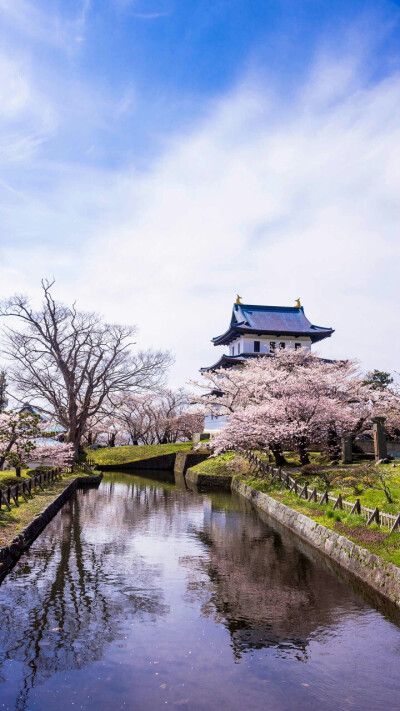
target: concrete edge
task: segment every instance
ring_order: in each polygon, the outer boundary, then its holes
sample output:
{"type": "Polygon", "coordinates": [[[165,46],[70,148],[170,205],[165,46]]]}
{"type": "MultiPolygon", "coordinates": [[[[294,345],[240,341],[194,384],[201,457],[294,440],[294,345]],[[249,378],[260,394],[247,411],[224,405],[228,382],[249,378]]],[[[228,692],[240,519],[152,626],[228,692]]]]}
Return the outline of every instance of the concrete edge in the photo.
{"type": "Polygon", "coordinates": [[[230,490],[231,489],[232,481],[232,476],[230,475],[223,476],[213,475],[208,475],[197,473],[194,469],[190,468],[186,470],[185,479],[187,483],[200,488],[210,488],[214,489],[218,488],[230,490]]]}
{"type": "Polygon", "coordinates": [[[0,548],[0,582],[4,577],[15,564],[23,552],[27,549],[75,491],[79,487],[97,485],[101,482],[103,475],[101,472],[97,475],[88,477],[86,476],[78,476],[68,483],[63,491],[45,508],[13,539],[9,545],[0,548]]]}
{"type": "Polygon", "coordinates": [[[400,607],[400,568],[388,562],[364,549],[345,537],[329,529],[303,514],[292,509],[264,493],[257,490],[235,478],[232,482],[232,490],[247,499],[255,506],[265,512],[291,531],[356,577],[400,607]]]}
{"type": "Polygon", "coordinates": [[[186,475],[186,472],[191,468],[196,466],[204,461],[209,458],[209,453],[194,452],[190,450],[187,452],[182,451],[176,453],[175,457],[174,468],[174,474],[181,474],[186,475]]]}

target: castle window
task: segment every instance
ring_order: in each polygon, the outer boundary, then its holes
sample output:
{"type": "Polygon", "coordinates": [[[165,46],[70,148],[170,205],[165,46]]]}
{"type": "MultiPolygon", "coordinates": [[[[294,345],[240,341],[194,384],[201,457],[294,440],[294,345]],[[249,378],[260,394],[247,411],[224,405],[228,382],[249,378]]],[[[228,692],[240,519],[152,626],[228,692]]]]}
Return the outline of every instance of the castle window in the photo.
{"type": "Polygon", "coordinates": [[[281,350],[285,349],[286,345],[285,342],[280,342],[280,349],[283,349],[281,350]]]}
{"type": "Polygon", "coordinates": [[[271,352],[275,352],[276,348],[276,342],[274,341],[269,343],[269,347],[271,352]]]}
{"type": "Polygon", "coordinates": [[[295,350],[299,350],[301,347],[301,343],[295,343],[295,350]]]}
{"type": "Polygon", "coordinates": [[[240,354],[240,343],[238,343],[237,349],[237,353],[240,354]]]}
{"type": "Polygon", "coordinates": [[[254,341],[254,351],[255,353],[259,353],[260,351],[260,341],[254,341]]]}

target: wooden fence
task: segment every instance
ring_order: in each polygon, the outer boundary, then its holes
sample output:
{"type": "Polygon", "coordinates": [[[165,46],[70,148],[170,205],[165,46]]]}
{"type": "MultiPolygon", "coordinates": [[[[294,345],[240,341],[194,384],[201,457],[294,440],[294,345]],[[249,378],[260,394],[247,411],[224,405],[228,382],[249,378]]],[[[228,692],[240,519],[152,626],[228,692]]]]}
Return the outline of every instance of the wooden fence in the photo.
{"type": "Polygon", "coordinates": [[[400,514],[394,515],[382,512],[378,508],[372,509],[362,506],[358,497],[355,502],[349,502],[343,499],[341,494],[332,497],[326,489],[323,493],[317,491],[316,487],[309,487],[309,484],[300,485],[296,479],[280,468],[275,468],[262,460],[253,452],[248,450],[244,450],[240,453],[250,462],[254,469],[260,471],[264,476],[269,477],[271,482],[280,482],[280,488],[286,487],[289,491],[310,502],[318,502],[320,505],[332,503],[334,510],[338,509],[347,511],[351,514],[358,514],[363,516],[366,520],[367,526],[375,522],[379,525],[389,528],[391,534],[396,528],[400,528],[400,514]]]}
{"type": "Polygon", "coordinates": [[[21,481],[4,489],[0,489],[0,510],[3,503],[9,512],[11,509],[10,504],[12,499],[17,508],[19,505],[19,499],[23,498],[26,503],[28,498],[32,498],[38,487],[43,490],[43,486],[53,481],[61,481],[63,473],[67,473],[67,470],[61,470],[61,468],[54,468],[47,471],[40,471],[39,473],[28,479],[21,478],[21,481]]]}

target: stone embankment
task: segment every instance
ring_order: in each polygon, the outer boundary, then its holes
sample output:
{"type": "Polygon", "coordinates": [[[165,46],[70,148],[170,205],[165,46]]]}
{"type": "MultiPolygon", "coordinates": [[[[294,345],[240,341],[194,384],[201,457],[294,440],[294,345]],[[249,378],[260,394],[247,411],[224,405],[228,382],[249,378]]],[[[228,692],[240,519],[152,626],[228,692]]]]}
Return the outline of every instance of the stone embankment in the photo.
{"type": "Polygon", "coordinates": [[[185,478],[188,485],[202,489],[225,489],[229,490],[231,488],[232,480],[232,475],[222,475],[202,474],[196,471],[196,468],[192,468],[187,470],[185,478]]]}
{"type": "Polygon", "coordinates": [[[232,490],[250,501],[250,502],[287,528],[349,572],[400,607],[400,568],[386,561],[364,549],[345,537],[340,535],[302,514],[288,507],[264,493],[257,490],[238,479],[234,479],[232,483],[232,490]]]}
{"type": "Polygon", "coordinates": [[[98,475],[90,476],[83,476],[74,478],[58,496],[46,507],[14,538],[10,544],[0,549],[0,581],[13,566],[21,555],[30,545],[75,491],[79,487],[98,485],[104,475],[100,472],[98,475]]]}

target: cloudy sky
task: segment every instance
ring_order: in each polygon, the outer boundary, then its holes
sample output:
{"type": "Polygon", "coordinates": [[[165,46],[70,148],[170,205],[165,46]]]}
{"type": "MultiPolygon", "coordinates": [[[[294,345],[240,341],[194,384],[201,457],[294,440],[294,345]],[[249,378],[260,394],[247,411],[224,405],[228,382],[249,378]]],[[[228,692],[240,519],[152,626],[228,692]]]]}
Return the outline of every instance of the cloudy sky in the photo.
{"type": "Polygon", "coordinates": [[[233,301],[238,291],[247,303],[292,305],[299,296],[312,323],[336,328],[334,336],[318,348],[326,357],[358,357],[365,368],[399,369],[398,355],[400,320],[400,2],[359,0],[25,0],[0,0],[0,296],[25,291],[37,299],[41,277],[56,277],[56,294],[63,300],[77,299],[80,308],[101,311],[107,320],[138,324],[140,345],[173,349],[177,358],[170,380],[178,386],[195,375],[199,367],[215,362],[222,351],[211,346],[210,339],[227,329],[233,301]]]}

